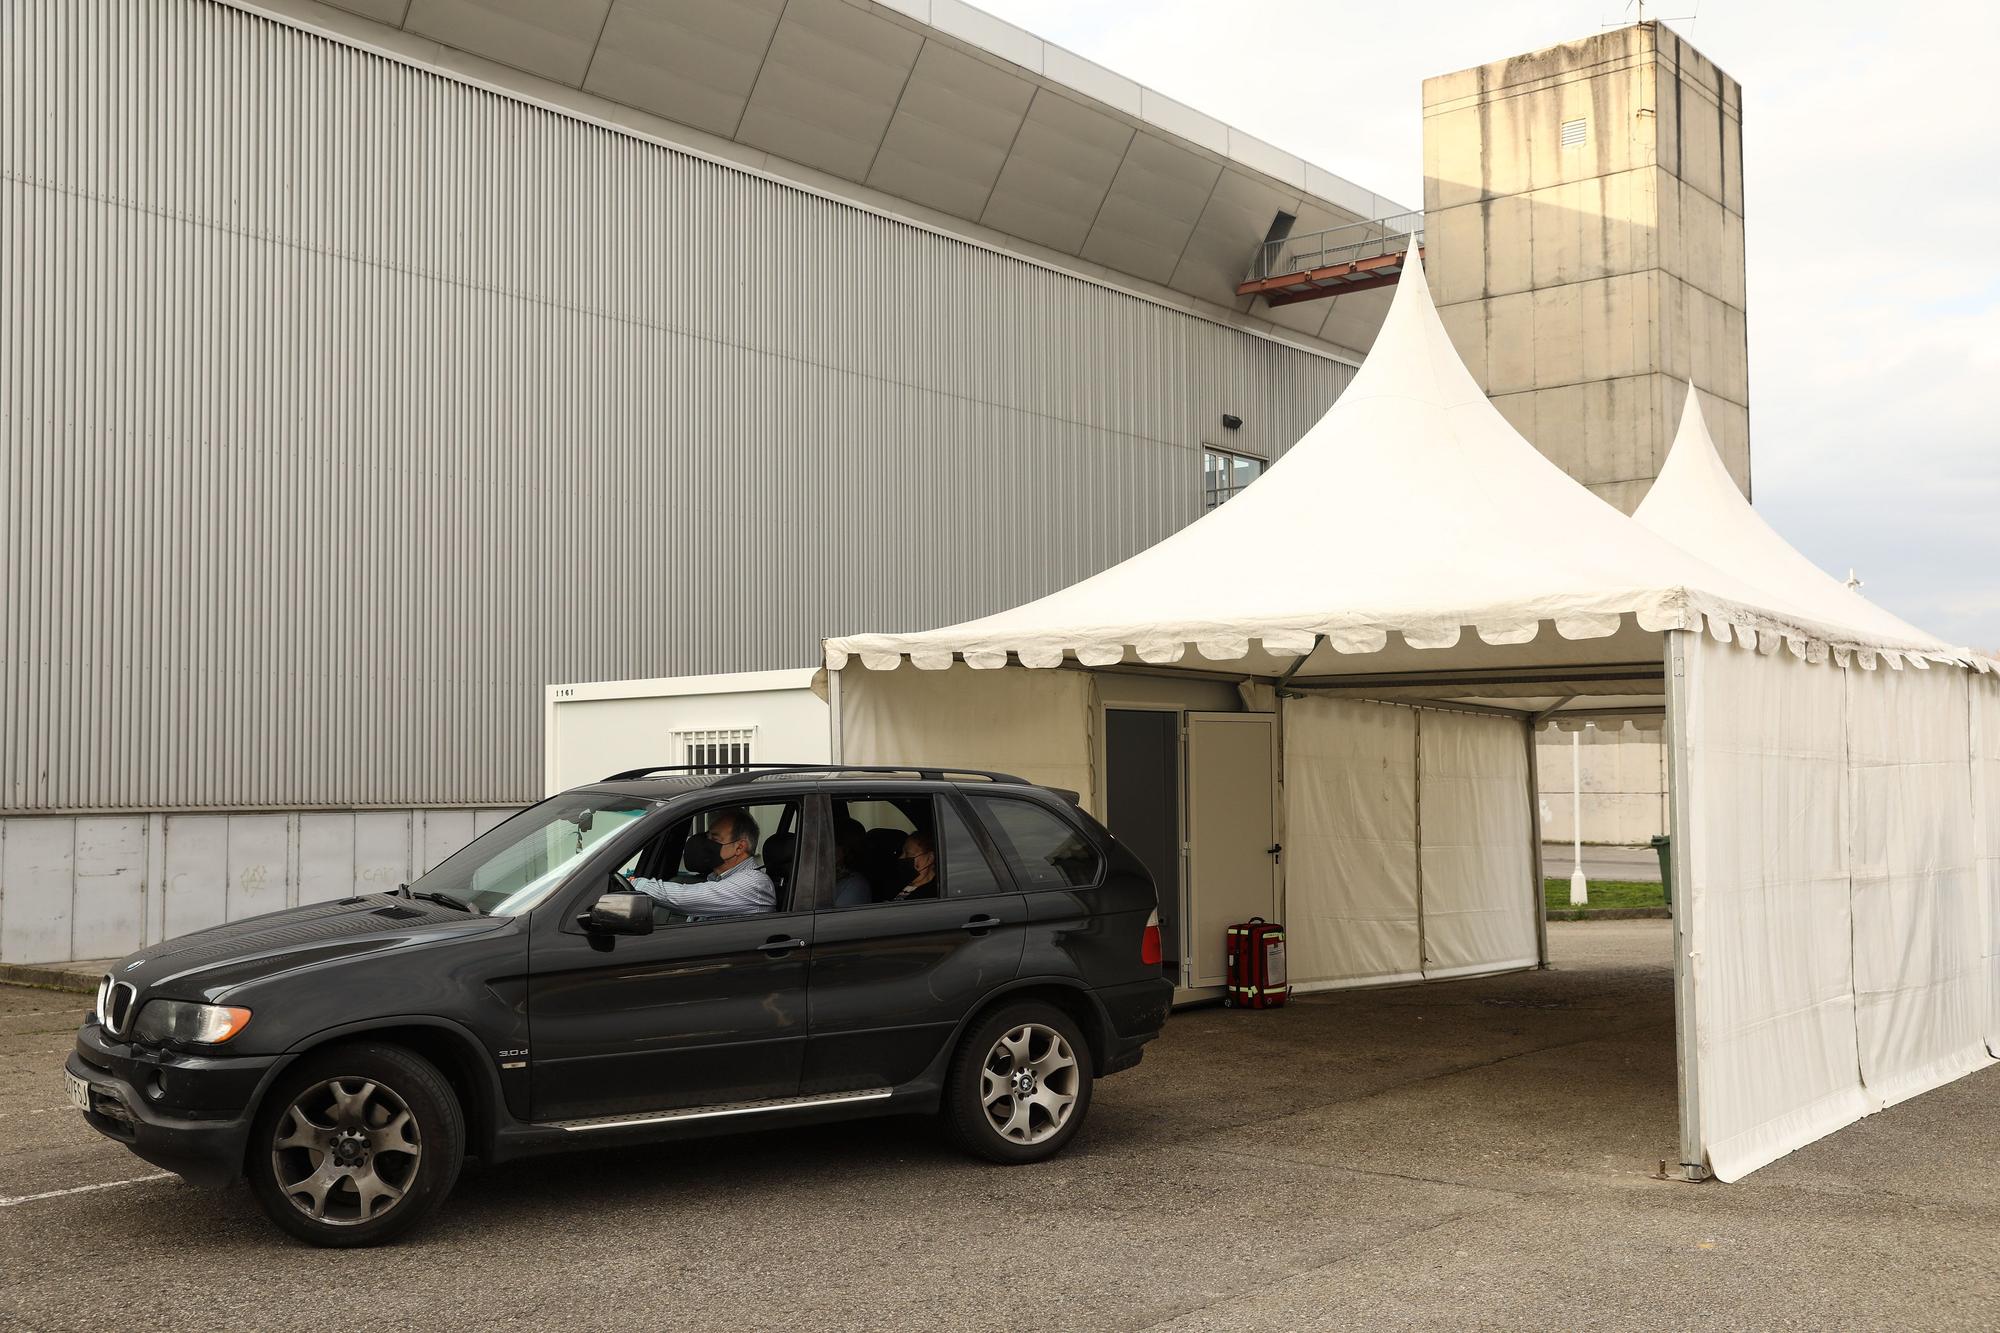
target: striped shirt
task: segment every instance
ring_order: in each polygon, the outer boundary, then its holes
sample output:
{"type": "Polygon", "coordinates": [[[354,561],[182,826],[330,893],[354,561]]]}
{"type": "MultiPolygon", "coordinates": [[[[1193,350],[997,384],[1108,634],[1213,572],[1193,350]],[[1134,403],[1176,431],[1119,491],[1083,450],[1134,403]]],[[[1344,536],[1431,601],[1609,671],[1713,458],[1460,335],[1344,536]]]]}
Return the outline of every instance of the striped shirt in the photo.
{"type": "Polygon", "coordinates": [[[696,918],[717,918],[752,915],[774,911],[777,905],[775,886],[766,871],[748,857],[730,870],[710,874],[703,882],[691,883],[654,879],[633,879],[634,886],[671,909],[696,918]]]}

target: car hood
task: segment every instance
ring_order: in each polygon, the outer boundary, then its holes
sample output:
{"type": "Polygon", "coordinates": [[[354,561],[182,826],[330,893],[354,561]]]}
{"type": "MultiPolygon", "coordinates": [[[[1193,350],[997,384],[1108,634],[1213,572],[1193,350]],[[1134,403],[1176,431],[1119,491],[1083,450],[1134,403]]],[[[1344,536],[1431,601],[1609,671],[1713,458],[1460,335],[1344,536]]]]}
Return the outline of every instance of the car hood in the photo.
{"type": "Polygon", "coordinates": [[[384,894],[372,894],[251,917],[164,941],[115,963],[109,973],[113,982],[134,986],[136,999],[158,991],[181,998],[217,1000],[243,984],[304,967],[487,931],[504,927],[511,918],[474,915],[441,905],[384,894]]]}

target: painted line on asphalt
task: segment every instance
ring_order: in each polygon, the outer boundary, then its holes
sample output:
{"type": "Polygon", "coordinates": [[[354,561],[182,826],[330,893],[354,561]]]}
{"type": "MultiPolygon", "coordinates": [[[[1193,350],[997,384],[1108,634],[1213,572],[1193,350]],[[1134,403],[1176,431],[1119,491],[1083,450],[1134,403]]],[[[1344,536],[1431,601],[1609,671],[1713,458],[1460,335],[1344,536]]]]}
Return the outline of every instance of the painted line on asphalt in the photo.
{"type": "Polygon", "coordinates": [[[49,1199],[170,1178],[174,1174],[170,1172],[161,1172],[134,1178],[62,1189],[21,1196],[0,1198],[0,1209],[49,1199]]]}

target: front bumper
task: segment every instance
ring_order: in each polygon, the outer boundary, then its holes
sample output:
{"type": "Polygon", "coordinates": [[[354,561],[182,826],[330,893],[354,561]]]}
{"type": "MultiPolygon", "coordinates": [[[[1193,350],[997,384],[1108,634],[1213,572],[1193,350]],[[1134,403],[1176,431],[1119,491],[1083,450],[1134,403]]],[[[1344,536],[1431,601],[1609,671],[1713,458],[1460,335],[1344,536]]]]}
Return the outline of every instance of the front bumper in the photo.
{"type": "Polygon", "coordinates": [[[199,1185],[224,1185],[242,1175],[246,1142],[260,1092],[288,1056],[210,1056],[164,1051],[118,1042],[92,1020],[79,1029],[75,1048],[65,1063],[66,1072],[90,1085],[89,1109],[82,1113],[93,1129],[129,1147],[137,1156],[199,1185]]]}

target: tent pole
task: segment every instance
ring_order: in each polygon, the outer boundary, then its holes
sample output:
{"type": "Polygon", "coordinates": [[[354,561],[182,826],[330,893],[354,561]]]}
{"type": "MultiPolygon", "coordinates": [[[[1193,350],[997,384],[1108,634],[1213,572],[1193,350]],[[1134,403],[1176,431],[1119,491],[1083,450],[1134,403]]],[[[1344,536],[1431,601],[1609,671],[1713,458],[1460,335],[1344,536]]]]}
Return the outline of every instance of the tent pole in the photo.
{"type": "Polygon", "coordinates": [[[1414,822],[1416,914],[1419,976],[1428,970],[1428,956],[1424,902],[1423,853],[1424,849],[1422,815],[1424,777],[1422,738],[1423,709],[1413,709],[1414,730],[1413,813],[1414,822]]]}
{"type": "Polygon", "coordinates": [[[1669,631],[1664,634],[1668,701],[1666,723],[1669,793],[1669,833],[1672,839],[1672,905],[1670,909],[1674,949],[1675,1021],[1681,1170],[1688,1181],[1702,1181],[1711,1174],[1705,1160],[1705,1140],[1701,1119],[1697,996],[1694,983],[1694,944],[1690,918],[1695,907],[1690,887],[1690,774],[1692,751],[1688,651],[1691,634],[1686,631],[1669,631]]]}
{"type": "Polygon", "coordinates": [[[1545,888],[1545,871],[1542,846],[1542,827],[1539,807],[1540,801],[1537,736],[1538,718],[1526,718],[1523,723],[1527,760],[1526,778],[1529,805],[1533,879],[1532,886],[1538,950],[1538,966],[1545,970],[1549,964],[1545,888]]]}
{"type": "Polygon", "coordinates": [[[1311,656],[1325,641],[1325,634],[1315,633],[1312,644],[1304,653],[1300,654],[1276,681],[1274,688],[1280,698],[1282,698],[1286,687],[1293,677],[1311,656]]]}
{"type": "Polygon", "coordinates": [[[835,670],[828,672],[829,736],[829,761],[836,764],[844,762],[842,724],[842,696],[841,683],[843,671],[835,670]]]}
{"type": "Polygon", "coordinates": [[[1549,707],[1525,719],[1524,724],[1527,751],[1531,846],[1533,850],[1534,880],[1533,887],[1537,933],[1539,968],[1548,968],[1547,924],[1545,886],[1546,880],[1542,837],[1537,736],[1549,718],[1577,697],[1571,693],[1561,697],[1549,707]]]}

